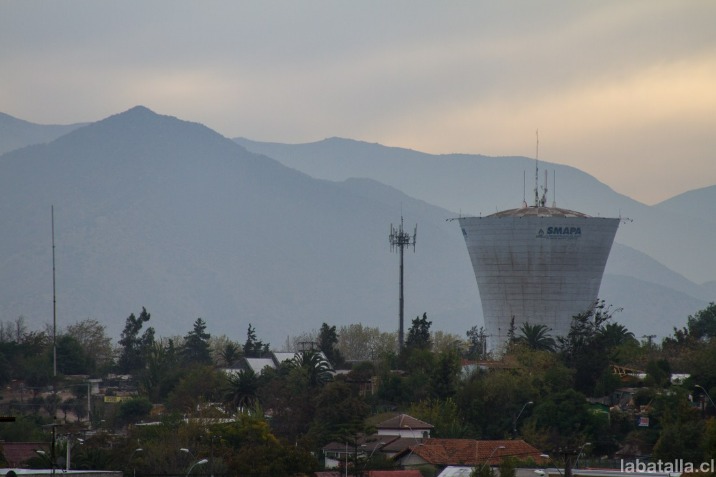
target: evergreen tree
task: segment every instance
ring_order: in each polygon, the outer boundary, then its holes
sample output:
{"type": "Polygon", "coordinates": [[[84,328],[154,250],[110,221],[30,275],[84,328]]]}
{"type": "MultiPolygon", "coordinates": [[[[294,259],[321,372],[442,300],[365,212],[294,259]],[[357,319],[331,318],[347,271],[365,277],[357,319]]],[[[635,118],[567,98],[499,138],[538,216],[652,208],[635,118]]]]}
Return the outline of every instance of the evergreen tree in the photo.
{"type": "Polygon", "coordinates": [[[141,314],[137,318],[133,313],[128,317],[123,331],[119,343],[122,348],[118,364],[118,368],[120,372],[129,373],[145,368],[147,354],[154,343],[154,336],[155,332],[153,327],[147,328],[142,335],[139,334],[144,324],[149,321],[151,316],[143,306],[141,314]]]}
{"type": "Polygon", "coordinates": [[[194,364],[211,364],[212,361],[209,342],[210,334],[206,332],[206,324],[202,318],[197,318],[193,326],[193,330],[186,335],[184,345],[182,351],[182,357],[185,364],[191,363],[194,364]]]}
{"type": "Polygon", "coordinates": [[[321,327],[318,340],[319,340],[319,350],[322,351],[330,363],[335,367],[337,367],[343,364],[344,360],[340,352],[336,347],[338,340],[338,335],[336,331],[336,326],[330,326],[324,322],[321,327]]]}
{"type": "Polygon", "coordinates": [[[412,320],[412,325],[409,330],[405,345],[409,349],[422,349],[429,350],[431,346],[430,329],[432,322],[427,320],[427,313],[424,313],[421,319],[419,316],[412,320]]]}
{"type": "Polygon", "coordinates": [[[269,343],[264,344],[262,341],[257,339],[255,330],[251,324],[249,324],[247,332],[247,339],[243,347],[244,355],[248,358],[260,358],[269,354],[269,343]]]}

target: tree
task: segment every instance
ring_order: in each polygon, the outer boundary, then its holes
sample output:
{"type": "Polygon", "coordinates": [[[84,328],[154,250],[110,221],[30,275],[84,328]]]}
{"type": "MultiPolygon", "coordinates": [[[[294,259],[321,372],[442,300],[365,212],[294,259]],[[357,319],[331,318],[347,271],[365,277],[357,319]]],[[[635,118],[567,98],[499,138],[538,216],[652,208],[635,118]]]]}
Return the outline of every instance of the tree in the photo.
{"type": "Polygon", "coordinates": [[[158,402],[166,398],[170,392],[180,379],[182,369],[179,365],[179,354],[175,347],[173,339],[161,339],[151,345],[147,352],[146,359],[146,367],[140,374],[139,382],[142,390],[154,402],[158,402]]]}
{"type": "Polygon", "coordinates": [[[397,349],[397,333],[392,333],[382,332],[376,327],[369,327],[358,323],[340,327],[338,334],[338,343],[337,347],[344,359],[357,361],[364,360],[368,360],[375,361],[386,355],[394,354],[397,349]]]}
{"type": "Polygon", "coordinates": [[[126,424],[138,422],[148,416],[153,406],[151,402],[145,397],[138,397],[127,400],[121,403],[117,417],[121,423],[126,424]]]}
{"type": "Polygon", "coordinates": [[[531,325],[530,323],[526,322],[519,327],[520,334],[515,340],[516,342],[524,345],[531,349],[539,351],[553,351],[556,344],[554,339],[549,334],[550,329],[546,325],[542,324],[531,325]]]}
{"type": "Polygon", "coordinates": [[[485,359],[487,356],[487,336],[484,327],[479,327],[479,330],[476,325],[466,332],[466,335],[468,339],[468,348],[466,356],[467,358],[476,360],[485,359]]]}
{"type": "Polygon", "coordinates": [[[261,341],[257,339],[255,330],[251,324],[249,324],[247,332],[247,339],[244,345],[243,350],[245,356],[249,358],[261,358],[269,353],[269,343],[265,344],[261,341]]]}
{"type": "Polygon", "coordinates": [[[566,365],[575,369],[575,376],[574,383],[577,390],[588,395],[592,395],[599,380],[609,371],[610,349],[607,345],[606,336],[603,331],[606,324],[612,317],[612,311],[601,301],[597,301],[592,308],[573,317],[567,337],[558,337],[559,349],[566,365]]]}
{"type": "Polygon", "coordinates": [[[436,438],[466,438],[471,436],[471,431],[462,421],[459,409],[456,403],[451,397],[447,399],[429,399],[412,404],[408,410],[408,414],[425,422],[431,423],[434,427],[433,433],[431,435],[436,438]]]}
{"type": "Polygon", "coordinates": [[[226,340],[218,349],[219,362],[225,366],[229,368],[234,367],[238,360],[241,358],[242,354],[241,346],[237,343],[230,340],[226,340]]]}
{"type": "Polygon", "coordinates": [[[568,389],[548,396],[536,403],[532,416],[528,419],[541,436],[530,436],[531,442],[546,449],[569,448],[573,449],[588,441],[590,436],[594,435],[595,428],[594,417],[590,411],[584,395],[572,389],[568,389]]]}
{"type": "Polygon", "coordinates": [[[429,350],[431,346],[430,327],[432,323],[427,317],[427,313],[424,313],[422,317],[417,317],[412,320],[412,325],[408,332],[408,334],[405,345],[408,349],[425,349],[429,350]]]}
{"type": "Polygon", "coordinates": [[[191,363],[194,364],[211,364],[212,362],[209,342],[210,334],[206,332],[206,324],[202,318],[197,318],[193,326],[193,330],[188,333],[185,337],[184,345],[182,349],[182,357],[185,364],[191,363]]]}
{"type": "Polygon", "coordinates": [[[335,348],[338,342],[338,335],[336,331],[336,326],[330,326],[324,322],[321,327],[318,339],[318,346],[320,351],[322,351],[328,360],[333,366],[337,367],[342,365],[344,361],[339,349],[335,348]]]}
{"type": "Polygon", "coordinates": [[[100,371],[104,370],[112,364],[113,358],[113,352],[111,338],[106,335],[106,327],[95,320],[91,319],[87,319],[68,326],[65,333],[78,341],[92,362],[92,367],[93,371],[100,371]]]}
{"type": "Polygon", "coordinates": [[[242,370],[237,373],[232,373],[227,376],[227,384],[225,388],[224,401],[234,410],[253,407],[258,401],[258,377],[252,369],[242,370]]]}
{"type": "Polygon", "coordinates": [[[167,407],[172,410],[185,414],[192,415],[202,410],[203,404],[214,402],[220,402],[223,396],[223,391],[226,382],[224,374],[210,366],[202,365],[193,365],[189,368],[184,368],[177,382],[173,387],[167,398],[167,407]]]}
{"type": "Polygon", "coordinates": [[[432,397],[439,399],[445,399],[453,397],[456,394],[461,369],[460,364],[460,359],[455,350],[441,353],[437,357],[435,365],[430,374],[429,383],[430,393],[432,397]]]}
{"type": "Polygon", "coordinates": [[[333,440],[344,442],[349,438],[366,431],[364,421],[368,417],[370,408],[354,391],[348,384],[339,381],[327,384],[317,396],[316,414],[311,427],[311,432],[318,445],[323,445],[333,440]]]}
{"type": "Polygon", "coordinates": [[[141,314],[137,317],[132,313],[126,320],[125,327],[122,333],[119,343],[122,348],[118,364],[119,372],[130,373],[144,368],[146,363],[146,356],[150,348],[154,343],[154,328],[150,327],[146,329],[142,335],[139,334],[144,324],[150,320],[151,316],[143,306],[141,314]]]}
{"type": "Polygon", "coordinates": [[[327,383],[333,379],[333,369],[328,361],[319,353],[315,351],[311,350],[297,353],[289,363],[289,367],[304,370],[309,387],[315,387],[323,385],[327,383]]]}
{"type": "Polygon", "coordinates": [[[60,335],[57,340],[57,362],[58,372],[67,375],[86,374],[90,374],[92,366],[91,360],[79,342],[73,337],[69,335],[60,335]]]}
{"type": "Polygon", "coordinates": [[[695,315],[687,317],[687,326],[689,334],[698,340],[716,337],[716,304],[712,301],[708,307],[703,310],[698,311],[695,315]]]}
{"type": "Polygon", "coordinates": [[[612,349],[630,342],[636,341],[634,333],[629,331],[624,325],[617,323],[606,323],[599,333],[604,342],[604,345],[608,348],[612,349]]]}

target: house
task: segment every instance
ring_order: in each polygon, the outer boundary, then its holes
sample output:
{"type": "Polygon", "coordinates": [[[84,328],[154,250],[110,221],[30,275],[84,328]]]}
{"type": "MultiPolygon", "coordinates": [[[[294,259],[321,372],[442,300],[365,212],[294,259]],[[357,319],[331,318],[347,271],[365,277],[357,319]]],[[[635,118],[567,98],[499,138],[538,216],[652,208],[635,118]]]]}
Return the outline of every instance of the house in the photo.
{"type": "Polygon", "coordinates": [[[343,466],[345,462],[355,457],[364,458],[378,454],[387,458],[391,458],[408,448],[422,442],[424,438],[429,438],[433,426],[427,423],[406,414],[400,414],[376,424],[377,433],[369,436],[358,436],[356,442],[352,444],[337,442],[332,442],[323,447],[326,469],[334,469],[343,466]]]}
{"type": "Polygon", "coordinates": [[[415,418],[406,414],[399,414],[376,425],[377,434],[381,436],[397,436],[415,439],[430,438],[430,433],[434,426],[430,424],[415,418]]]}
{"type": "Polygon", "coordinates": [[[546,459],[539,450],[522,440],[484,440],[460,439],[434,439],[430,438],[410,447],[397,454],[394,458],[403,468],[412,468],[423,465],[431,465],[437,468],[444,468],[450,466],[466,466],[473,467],[485,465],[498,466],[502,458],[508,456],[520,459],[532,459],[538,464],[543,464],[546,459]]]}
{"type": "MultiPolygon", "coordinates": [[[[416,470],[370,470],[361,474],[365,477],[422,477],[422,474],[416,470]]],[[[326,471],[322,472],[315,472],[315,477],[343,477],[342,473],[335,471],[326,471]]]]}

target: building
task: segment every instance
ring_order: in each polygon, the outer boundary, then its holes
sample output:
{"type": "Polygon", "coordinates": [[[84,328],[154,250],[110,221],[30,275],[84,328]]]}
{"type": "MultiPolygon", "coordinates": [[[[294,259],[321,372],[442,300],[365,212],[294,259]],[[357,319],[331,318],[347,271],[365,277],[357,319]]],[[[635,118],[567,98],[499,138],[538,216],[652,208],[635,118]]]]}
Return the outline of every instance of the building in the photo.
{"type": "Polygon", "coordinates": [[[547,460],[540,451],[523,440],[483,440],[461,439],[446,439],[432,438],[413,445],[393,458],[404,468],[416,468],[422,466],[431,466],[439,470],[452,466],[466,467],[499,466],[502,459],[509,456],[524,461],[531,461],[538,465],[544,464],[547,460]]]}
{"type": "Polygon", "coordinates": [[[403,451],[421,443],[424,439],[428,439],[433,428],[430,424],[405,414],[398,414],[377,424],[375,434],[356,436],[355,441],[350,444],[343,442],[332,442],[323,447],[326,469],[345,467],[350,460],[355,458],[368,459],[374,456],[381,456],[385,458],[392,458],[403,451]]]}
{"type": "Polygon", "coordinates": [[[555,207],[544,207],[544,200],[536,205],[503,211],[484,217],[462,217],[458,219],[473,267],[481,299],[489,349],[499,349],[506,341],[511,328],[517,332],[523,323],[548,326],[553,337],[567,335],[573,316],[591,309],[597,301],[603,273],[620,220],[616,218],[592,217],[582,213],[555,207]]]}

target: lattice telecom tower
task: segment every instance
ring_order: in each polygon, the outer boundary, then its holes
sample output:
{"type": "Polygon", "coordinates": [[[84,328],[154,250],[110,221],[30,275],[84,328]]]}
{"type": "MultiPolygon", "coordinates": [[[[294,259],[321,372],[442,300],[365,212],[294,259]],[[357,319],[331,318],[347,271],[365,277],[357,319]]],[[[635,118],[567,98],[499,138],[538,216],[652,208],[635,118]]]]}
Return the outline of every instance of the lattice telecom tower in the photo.
{"type": "Polygon", "coordinates": [[[412,246],[415,252],[415,247],[417,231],[417,223],[415,226],[412,236],[403,230],[403,218],[402,215],[400,224],[397,229],[391,224],[390,228],[389,239],[391,247],[391,251],[399,250],[400,258],[399,304],[399,328],[398,337],[399,351],[402,352],[404,343],[404,295],[403,291],[404,271],[404,248],[412,246]]]}

